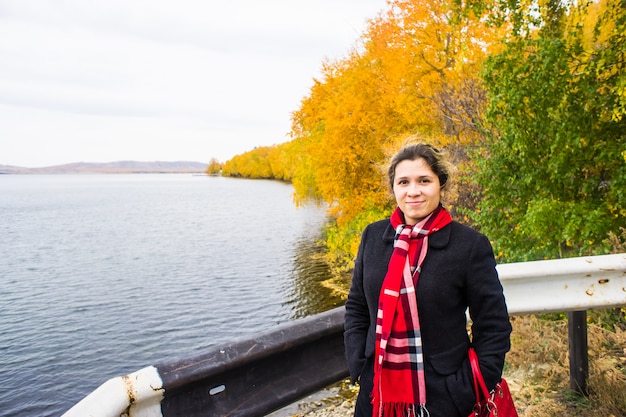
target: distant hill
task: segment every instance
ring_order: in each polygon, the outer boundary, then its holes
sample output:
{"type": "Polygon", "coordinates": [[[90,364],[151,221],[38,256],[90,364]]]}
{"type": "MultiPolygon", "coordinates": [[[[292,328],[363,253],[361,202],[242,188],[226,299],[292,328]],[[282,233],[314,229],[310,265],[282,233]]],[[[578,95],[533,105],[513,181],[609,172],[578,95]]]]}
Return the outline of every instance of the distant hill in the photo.
{"type": "Polygon", "coordinates": [[[176,161],[172,162],[158,161],[147,162],[133,161],[116,161],[118,162],[98,163],[79,162],[38,168],[30,168],[5,165],[0,165],[0,174],[80,174],[101,173],[114,174],[137,173],[204,173],[208,167],[207,163],[188,161],[176,161]]]}

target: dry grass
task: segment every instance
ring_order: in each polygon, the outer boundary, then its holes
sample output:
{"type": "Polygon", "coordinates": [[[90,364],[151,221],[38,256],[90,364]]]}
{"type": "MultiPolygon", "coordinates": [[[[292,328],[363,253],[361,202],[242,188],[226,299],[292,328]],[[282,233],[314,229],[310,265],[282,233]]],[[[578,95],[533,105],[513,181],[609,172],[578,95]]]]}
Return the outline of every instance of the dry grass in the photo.
{"type": "MultiPolygon", "coordinates": [[[[626,417],[626,340],[625,321],[623,317],[618,325],[611,331],[596,324],[588,323],[588,342],[589,362],[588,397],[580,397],[569,388],[569,361],[567,320],[543,320],[534,315],[512,317],[513,331],[511,338],[512,348],[507,357],[504,375],[509,385],[520,417],[626,417]]],[[[339,394],[323,401],[307,404],[301,407],[302,413],[293,417],[346,417],[351,416],[357,390],[346,381],[340,383],[339,394]]]]}
{"type": "Polygon", "coordinates": [[[588,396],[582,397],[575,394],[569,387],[569,367],[567,322],[563,320],[542,320],[534,316],[512,317],[514,331],[511,338],[512,348],[507,357],[507,365],[504,375],[509,383],[520,417],[549,417],[558,416],[613,417],[626,416],[626,332],[618,325],[612,332],[594,324],[588,324],[589,365],[588,396]]]}
{"type": "MultiPolygon", "coordinates": [[[[567,321],[556,315],[550,319],[543,319],[533,315],[512,317],[513,332],[511,336],[512,349],[507,355],[504,373],[510,388],[520,417],[626,417],[626,320],[624,316],[626,309],[622,309],[618,325],[608,325],[609,320],[603,319],[603,313],[615,317],[615,313],[594,312],[594,323],[588,323],[589,377],[587,387],[590,395],[583,398],[570,389],[569,372],[568,333],[567,321]]],[[[351,417],[357,391],[346,379],[338,387],[339,393],[317,402],[306,402],[300,406],[301,412],[293,417],[351,417]]]]}

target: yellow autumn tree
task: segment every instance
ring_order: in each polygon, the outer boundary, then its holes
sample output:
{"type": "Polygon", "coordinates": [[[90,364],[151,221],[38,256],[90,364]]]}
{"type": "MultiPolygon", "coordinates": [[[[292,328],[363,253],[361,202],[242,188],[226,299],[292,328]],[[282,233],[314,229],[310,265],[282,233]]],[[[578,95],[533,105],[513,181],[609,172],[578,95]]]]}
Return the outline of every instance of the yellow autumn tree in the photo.
{"type": "Polygon", "coordinates": [[[328,203],[339,227],[351,231],[345,243],[339,238],[335,246],[353,252],[363,219],[372,217],[362,213],[373,212],[380,216],[387,215],[389,207],[388,193],[381,169],[386,159],[407,136],[417,133],[425,140],[440,146],[471,142],[480,136],[479,124],[485,97],[478,73],[483,61],[500,43],[503,27],[487,26],[483,15],[478,16],[470,11],[461,17],[455,1],[415,0],[389,1],[389,9],[371,21],[361,43],[345,58],[323,64],[321,80],[316,80],[310,92],[293,116],[292,135],[308,157],[303,168],[294,173],[293,181],[297,199],[315,198],[328,203]]]}
{"type": "Polygon", "coordinates": [[[272,151],[272,147],[259,147],[234,157],[223,165],[222,170],[222,175],[227,176],[236,177],[253,178],[272,179],[274,178],[268,157],[272,151]]]}
{"type": "Polygon", "coordinates": [[[220,173],[221,169],[221,165],[217,159],[212,157],[205,171],[207,175],[216,175],[220,173]]]}
{"type": "Polygon", "coordinates": [[[312,161],[315,183],[296,191],[297,195],[321,198],[331,205],[340,222],[350,218],[369,206],[381,204],[385,191],[380,182],[380,172],[377,168],[405,136],[416,133],[440,146],[475,140],[484,93],[479,82],[478,71],[483,61],[499,44],[503,28],[486,27],[480,17],[472,14],[463,19],[455,19],[455,4],[451,1],[417,0],[396,0],[389,3],[389,10],[371,21],[361,46],[344,59],[323,65],[323,80],[318,80],[293,116],[293,137],[308,142],[307,153],[312,161]]]}

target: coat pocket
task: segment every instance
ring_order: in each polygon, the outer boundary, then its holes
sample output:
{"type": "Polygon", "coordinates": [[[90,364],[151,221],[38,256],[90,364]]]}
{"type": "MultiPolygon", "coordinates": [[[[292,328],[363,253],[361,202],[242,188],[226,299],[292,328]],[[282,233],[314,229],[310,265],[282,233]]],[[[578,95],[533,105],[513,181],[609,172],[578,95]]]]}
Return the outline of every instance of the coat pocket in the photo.
{"type": "Polygon", "coordinates": [[[462,367],[463,363],[468,357],[468,350],[469,346],[464,343],[462,343],[445,351],[430,355],[430,362],[435,372],[440,375],[449,375],[458,371],[462,367]]]}
{"type": "Polygon", "coordinates": [[[456,410],[461,416],[469,415],[472,410],[475,401],[473,388],[471,380],[471,370],[469,365],[468,352],[468,344],[462,343],[446,351],[431,355],[430,361],[434,371],[444,379],[447,394],[456,408],[456,410]]]}

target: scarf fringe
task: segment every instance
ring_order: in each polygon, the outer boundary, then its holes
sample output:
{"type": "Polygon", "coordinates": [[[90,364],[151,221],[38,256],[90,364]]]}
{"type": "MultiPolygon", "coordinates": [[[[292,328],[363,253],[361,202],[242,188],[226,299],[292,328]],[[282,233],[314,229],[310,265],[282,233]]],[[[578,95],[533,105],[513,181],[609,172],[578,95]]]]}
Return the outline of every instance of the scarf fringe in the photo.
{"type": "Polygon", "coordinates": [[[380,417],[422,417],[429,416],[428,412],[425,407],[419,405],[407,403],[399,403],[383,402],[380,407],[380,417]]]}

